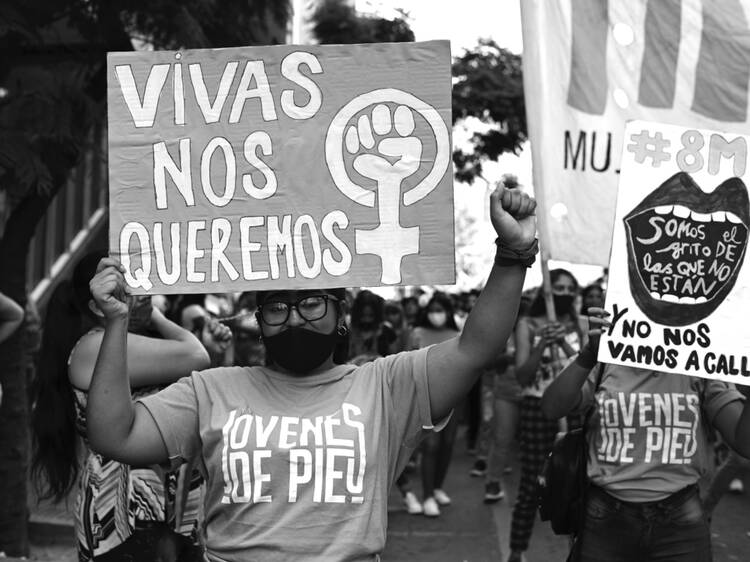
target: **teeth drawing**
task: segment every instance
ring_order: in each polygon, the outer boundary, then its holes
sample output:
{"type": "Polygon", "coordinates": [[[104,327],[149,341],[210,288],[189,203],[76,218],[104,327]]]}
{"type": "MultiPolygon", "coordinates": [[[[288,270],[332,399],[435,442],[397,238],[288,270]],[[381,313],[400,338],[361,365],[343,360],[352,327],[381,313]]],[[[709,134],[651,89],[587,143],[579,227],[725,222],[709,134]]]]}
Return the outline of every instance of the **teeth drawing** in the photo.
{"type": "Polygon", "coordinates": [[[690,216],[691,211],[687,207],[680,205],[675,205],[673,208],[673,214],[678,217],[681,218],[686,218],[690,216]]]}
{"type": "Polygon", "coordinates": [[[746,186],[740,178],[729,178],[709,193],[703,191],[688,173],[679,172],[668,179],[649,194],[624,217],[626,236],[630,289],[635,303],[650,320],[668,326],[684,326],[698,322],[710,315],[719,307],[733,288],[744,261],[750,223],[750,200],[746,186]]]}

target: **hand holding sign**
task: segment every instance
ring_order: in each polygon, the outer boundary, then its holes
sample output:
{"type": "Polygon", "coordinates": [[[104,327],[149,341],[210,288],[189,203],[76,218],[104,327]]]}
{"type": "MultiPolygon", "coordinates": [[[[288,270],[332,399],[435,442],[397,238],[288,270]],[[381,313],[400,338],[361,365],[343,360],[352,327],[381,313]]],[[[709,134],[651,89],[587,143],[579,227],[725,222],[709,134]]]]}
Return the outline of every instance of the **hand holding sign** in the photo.
{"type": "Polygon", "coordinates": [[[129,313],[129,306],[127,302],[127,297],[129,290],[123,275],[124,268],[118,261],[111,258],[102,258],[97,267],[97,273],[90,282],[90,290],[95,303],[107,319],[127,318],[129,313]]]}

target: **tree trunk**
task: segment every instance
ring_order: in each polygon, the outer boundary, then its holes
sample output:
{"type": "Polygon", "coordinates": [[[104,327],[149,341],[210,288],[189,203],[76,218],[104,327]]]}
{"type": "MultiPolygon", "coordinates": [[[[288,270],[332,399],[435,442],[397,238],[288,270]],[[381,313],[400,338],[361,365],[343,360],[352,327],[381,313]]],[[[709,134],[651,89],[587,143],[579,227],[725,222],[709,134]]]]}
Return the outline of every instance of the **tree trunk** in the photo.
{"type": "MultiPolygon", "coordinates": [[[[23,329],[18,329],[14,335],[0,345],[0,384],[3,390],[3,397],[0,406],[0,551],[9,556],[29,556],[27,490],[30,456],[30,425],[26,360],[27,354],[23,347],[23,329]]],[[[25,307],[27,301],[26,290],[26,260],[30,246],[30,242],[37,224],[44,215],[50,200],[49,196],[32,195],[23,200],[9,218],[4,238],[0,241],[0,291],[25,307]]]]}

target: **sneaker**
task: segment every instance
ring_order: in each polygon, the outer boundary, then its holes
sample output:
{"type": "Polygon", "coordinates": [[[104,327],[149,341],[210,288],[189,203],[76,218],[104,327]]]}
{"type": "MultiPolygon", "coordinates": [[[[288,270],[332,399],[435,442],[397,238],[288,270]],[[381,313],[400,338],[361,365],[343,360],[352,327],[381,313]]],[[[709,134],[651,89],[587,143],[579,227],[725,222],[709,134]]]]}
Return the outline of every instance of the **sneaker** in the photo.
{"type": "Polygon", "coordinates": [[[481,477],[485,475],[487,470],[487,462],[483,459],[477,459],[474,464],[470,472],[470,476],[475,477],[481,477]]]}
{"type": "Polygon", "coordinates": [[[440,516],[440,509],[436,500],[434,497],[429,497],[424,501],[423,506],[423,514],[428,517],[436,517],[440,516]]]}
{"type": "Polygon", "coordinates": [[[730,483],[728,489],[731,493],[742,494],[744,491],[744,486],[742,480],[738,478],[734,478],[730,483]]]}
{"type": "Polygon", "coordinates": [[[484,503],[487,504],[495,503],[505,497],[505,494],[499,482],[495,481],[487,483],[485,487],[484,503]]]}
{"type": "Polygon", "coordinates": [[[520,551],[512,550],[507,560],[507,562],[523,562],[524,559],[522,550],[520,551]]]}
{"type": "Polygon", "coordinates": [[[409,514],[420,514],[424,511],[421,504],[413,492],[406,492],[403,497],[403,499],[406,509],[409,514]]]}
{"type": "Polygon", "coordinates": [[[433,496],[439,505],[442,506],[451,505],[451,498],[441,489],[434,489],[433,496]]]}

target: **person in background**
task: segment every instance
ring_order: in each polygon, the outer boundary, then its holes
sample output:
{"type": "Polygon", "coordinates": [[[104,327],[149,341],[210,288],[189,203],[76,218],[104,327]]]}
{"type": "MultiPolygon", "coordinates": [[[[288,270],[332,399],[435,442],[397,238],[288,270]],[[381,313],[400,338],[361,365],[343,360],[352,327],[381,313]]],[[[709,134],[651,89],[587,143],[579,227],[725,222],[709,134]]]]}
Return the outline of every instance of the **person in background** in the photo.
{"type": "MultiPolygon", "coordinates": [[[[390,300],[385,303],[384,311],[385,323],[395,332],[396,338],[388,348],[388,354],[395,354],[409,349],[411,338],[411,330],[406,323],[402,307],[399,301],[390,300]]],[[[411,456],[406,466],[396,481],[396,486],[401,494],[404,505],[409,514],[415,515],[423,513],[422,504],[412,490],[410,475],[414,472],[417,462],[417,452],[415,451],[411,456]]]]}
{"type": "Polygon", "coordinates": [[[578,289],[577,279],[566,269],[555,269],[550,271],[550,279],[556,322],[549,322],[543,292],[539,290],[526,315],[519,318],[515,333],[516,352],[515,357],[516,376],[522,388],[522,397],[519,420],[521,473],[518,494],[512,513],[509,562],[520,562],[529,543],[536,517],[538,493],[538,478],[545,460],[551,449],[559,429],[558,420],[547,419],[541,409],[541,402],[544,391],[559,373],[567,359],[575,354],[580,348],[581,337],[575,305],[578,289]]]}
{"type": "Polygon", "coordinates": [[[491,434],[485,478],[485,486],[484,503],[494,503],[504,498],[505,494],[502,484],[502,474],[510,469],[509,459],[512,444],[516,437],[520,415],[520,409],[522,397],[522,389],[516,377],[515,360],[515,338],[511,335],[506,346],[500,353],[492,373],[492,418],[490,422],[491,434]]]}
{"type": "Polygon", "coordinates": [[[545,390],[541,406],[548,419],[555,419],[575,411],[581,414],[593,407],[587,428],[588,448],[586,508],[582,531],[574,547],[573,558],[582,562],[615,562],[623,560],[689,562],[712,561],[710,527],[699,496],[698,481],[708,468],[708,427],[713,426],[729,446],[741,455],[750,457],[750,409],[743,395],[727,382],[641,368],[596,362],[601,333],[611,325],[603,309],[591,308],[589,312],[589,342],[545,390]],[[676,431],[677,426],[684,430],[683,439],[653,439],[676,431]],[[624,435],[628,446],[617,446],[624,435]]]}
{"type": "MultiPolygon", "coordinates": [[[[32,430],[34,441],[32,473],[41,497],[59,501],[76,488],[75,523],[79,560],[102,560],[109,561],[157,558],[159,545],[183,551],[186,560],[200,558],[197,515],[200,502],[200,478],[190,473],[165,472],[158,467],[130,466],[91,451],[85,438],[87,424],[86,411],[89,387],[103,336],[104,315],[92,299],[88,283],[104,253],[86,255],[76,266],[71,282],[62,281],[51,295],[45,320],[38,375],[33,388],[32,430]]],[[[165,318],[150,302],[150,297],[135,297],[128,300],[129,318],[126,350],[132,397],[145,396],[191,372],[209,366],[208,354],[196,337],[165,318]],[[151,330],[159,337],[138,335],[151,330]]],[[[213,336],[220,341],[227,338],[227,333],[218,328],[213,336]]]]}
{"type": "Polygon", "coordinates": [[[368,290],[360,290],[354,299],[351,311],[351,321],[349,337],[349,361],[357,366],[364,363],[389,354],[391,345],[395,342],[397,337],[394,329],[384,322],[384,299],[378,295],[368,290]]]}
{"type": "MultiPolygon", "coordinates": [[[[23,308],[10,298],[0,293],[0,344],[7,339],[20,327],[23,322],[24,316],[24,312],[23,308]]],[[[2,386],[0,386],[0,404],[2,401],[2,386]]]]}
{"type": "MultiPolygon", "coordinates": [[[[446,506],[451,503],[451,499],[442,487],[450,465],[457,426],[456,416],[452,416],[440,433],[432,433],[426,436],[421,447],[421,473],[423,492],[423,501],[422,506],[424,515],[430,517],[440,516],[440,506],[446,506]]],[[[460,333],[455,323],[451,299],[444,293],[436,292],[429,300],[418,325],[412,333],[411,349],[421,349],[456,337],[460,333]]]]}
{"type": "Polygon", "coordinates": [[[385,302],[384,313],[385,321],[390,329],[395,333],[396,338],[389,347],[388,354],[399,353],[408,349],[411,338],[411,330],[406,321],[404,312],[400,302],[393,300],[389,300],[385,302]]]}
{"type": "MultiPolygon", "coordinates": [[[[703,507],[707,517],[710,520],[716,507],[727,490],[732,493],[740,494],[744,492],[743,476],[747,475],[750,464],[750,459],[744,458],[729,447],[725,457],[715,472],[705,492],[705,496],[703,500],[703,507]]],[[[747,399],[750,394],[750,386],[742,385],[735,385],[737,390],[747,399]]],[[[722,443],[722,448],[727,446],[722,443]]]]}
{"type": "Polygon", "coordinates": [[[587,285],[581,292],[581,311],[579,315],[579,321],[583,345],[587,342],[589,328],[588,321],[589,310],[593,308],[603,308],[605,301],[605,295],[603,287],[597,282],[587,285]]]}
{"type": "Polygon", "coordinates": [[[418,298],[414,296],[409,296],[402,298],[401,303],[404,313],[406,325],[410,328],[416,327],[420,314],[420,308],[418,298]]]}
{"type": "MultiPolygon", "coordinates": [[[[465,415],[467,425],[466,440],[467,450],[469,454],[476,455],[479,449],[478,444],[479,435],[482,419],[482,396],[483,378],[480,377],[470,391],[467,397],[465,415]]],[[[475,305],[479,292],[478,290],[472,290],[462,294],[461,302],[462,314],[462,318],[466,318],[475,305]]],[[[463,327],[463,319],[462,322],[457,324],[459,331],[463,327]]]]}
{"type": "Polygon", "coordinates": [[[257,292],[253,291],[242,292],[237,302],[236,311],[233,324],[233,333],[235,337],[234,346],[235,365],[245,367],[266,365],[265,348],[261,340],[261,331],[257,316],[258,309],[257,304],[257,292]]]}

